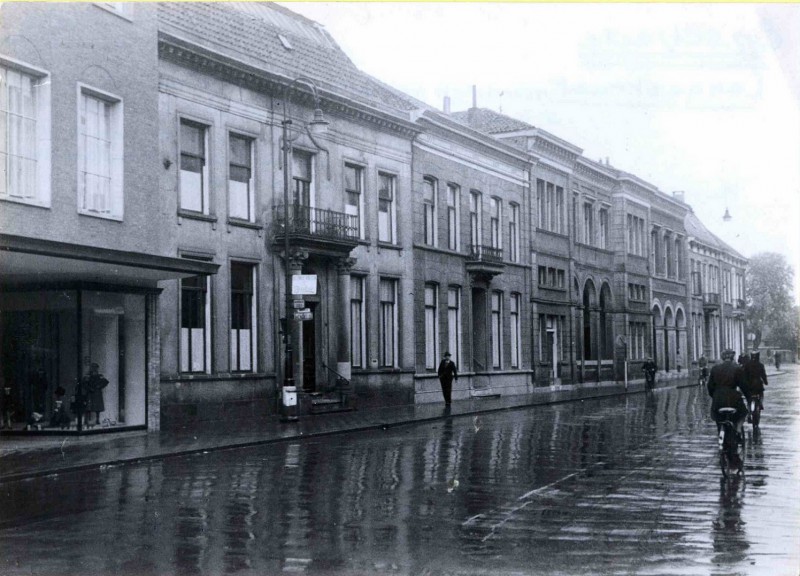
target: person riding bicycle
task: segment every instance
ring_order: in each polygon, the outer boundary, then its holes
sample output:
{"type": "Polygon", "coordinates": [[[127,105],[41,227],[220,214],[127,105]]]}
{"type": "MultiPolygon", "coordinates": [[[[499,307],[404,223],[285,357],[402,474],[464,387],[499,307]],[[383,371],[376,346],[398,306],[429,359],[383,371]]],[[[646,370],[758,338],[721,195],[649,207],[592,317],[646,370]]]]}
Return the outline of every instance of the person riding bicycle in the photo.
{"type": "Polygon", "coordinates": [[[745,396],[749,408],[752,397],[760,395],[761,399],[758,407],[763,411],[763,404],[764,386],[768,385],[766,372],[764,364],[760,362],[760,352],[753,352],[749,361],[744,368],[745,384],[745,396]]]}
{"type": "Polygon", "coordinates": [[[655,377],[657,369],[656,365],[652,358],[648,357],[641,367],[644,372],[646,381],[648,387],[652,387],[655,381],[655,377]]]}
{"type": "Polygon", "coordinates": [[[698,366],[700,370],[700,378],[703,383],[707,382],[708,375],[707,360],[704,354],[702,354],[698,360],[698,366]]]}
{"type": "Polygon", "coordinates": [[[722,352],[723,362],[712,367],[707,384],[708,393],[712,397],[711,416],[718,425],[718,433],[721,419],[718,412],[719,408],[733,408],[737,410],[734,419],[737,436],[741,434],[744,421],[748,413],[748,409],[743,395],[745,388],[745,377],[743,369],[734,362],[735,351],[727,349],[722,352]]]}

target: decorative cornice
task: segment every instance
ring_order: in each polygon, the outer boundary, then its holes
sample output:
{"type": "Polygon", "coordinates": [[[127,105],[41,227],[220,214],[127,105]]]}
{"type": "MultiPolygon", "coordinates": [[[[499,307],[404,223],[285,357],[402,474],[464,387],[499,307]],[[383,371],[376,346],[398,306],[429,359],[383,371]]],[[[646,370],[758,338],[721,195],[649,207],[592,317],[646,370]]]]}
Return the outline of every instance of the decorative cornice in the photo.
{"type": "MultiPolygon", "coordinates": [[[[159,57],[204,73],[218,77],[234,84],[246,87],[255,91],[282,95],[286,87],[293,82],[291,78],[250,65],[218,53],[187,40],[163,32],[159,34],[159,57]]],[[[323,109],[331,113],[337,113],[353,120],[398,133],[410,138],[422,131],[408,119],[375,108],[370,105],[356,101],[346,95],[338,94],[326,87],[319,87],[319,93],[323,109]]],[[[310,106],[313,101],[312,95],[305,90],[294,90],[291,96],[294,102],[310,106]]]]}

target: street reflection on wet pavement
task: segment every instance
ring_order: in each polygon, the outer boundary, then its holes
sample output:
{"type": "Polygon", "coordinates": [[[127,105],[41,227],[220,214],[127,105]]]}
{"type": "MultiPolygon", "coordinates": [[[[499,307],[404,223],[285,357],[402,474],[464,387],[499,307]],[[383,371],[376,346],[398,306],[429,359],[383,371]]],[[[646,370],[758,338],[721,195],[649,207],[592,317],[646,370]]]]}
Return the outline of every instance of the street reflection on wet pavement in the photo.
{"type": "Polygon", "coordinates": [[[293,571],[320,574],[609,574],[796,575],[800,566],[800,473],[797,372],[771,378],[760,436],[749,428],[745,479],[721,481],[715,432],[705,391],[694,387],[440,420],[434,422],[261,446],[0,484],[0,574],[274,574],[293,571]]]}

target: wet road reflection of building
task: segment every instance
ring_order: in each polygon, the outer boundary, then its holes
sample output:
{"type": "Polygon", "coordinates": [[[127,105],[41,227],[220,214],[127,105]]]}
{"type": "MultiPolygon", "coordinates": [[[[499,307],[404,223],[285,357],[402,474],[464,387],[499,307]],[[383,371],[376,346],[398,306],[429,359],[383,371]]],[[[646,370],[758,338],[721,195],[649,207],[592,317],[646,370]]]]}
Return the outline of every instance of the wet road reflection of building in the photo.
{"type": "Polygon", "coordinates": [[[770,465],[763,445],[751,442],[747,490],[720,490],[712,423],[705,420],[708,402],[692,388],[669,392],[441,420],[429,424],[220,452],[5,485],[0,496],[0,572],[4,574],[270,574],[300,572],[323,574],[548,573],[584,574],[641,572],[695,574],[734,573],[751,563],[758,532],[748,525],[747,514],[765,498],[770,465]]]}

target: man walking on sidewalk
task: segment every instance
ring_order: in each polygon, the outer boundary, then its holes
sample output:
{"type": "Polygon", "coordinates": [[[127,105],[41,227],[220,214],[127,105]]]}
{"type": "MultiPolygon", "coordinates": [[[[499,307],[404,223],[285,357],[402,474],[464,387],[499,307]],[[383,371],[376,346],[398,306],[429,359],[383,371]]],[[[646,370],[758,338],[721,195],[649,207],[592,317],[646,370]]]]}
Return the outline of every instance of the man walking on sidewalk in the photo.
{"type": "Polygon", "coordinates": [[[438,368],[438,376],[441,384],[445,405],[449,406],[451,403],[452,382],[458,378],[457,371],[457,367],[455,363],[451,361],[451,354],[446,351],[442,360],[438,368]]]}

